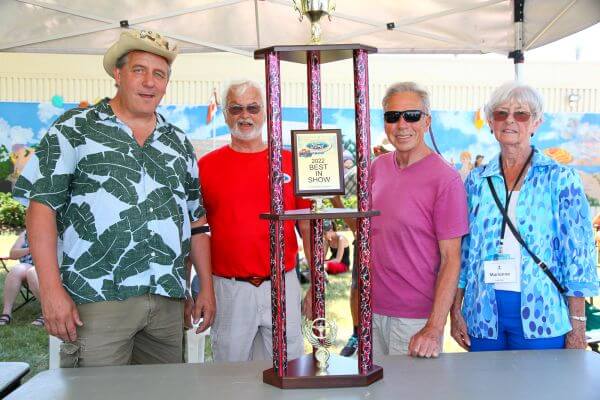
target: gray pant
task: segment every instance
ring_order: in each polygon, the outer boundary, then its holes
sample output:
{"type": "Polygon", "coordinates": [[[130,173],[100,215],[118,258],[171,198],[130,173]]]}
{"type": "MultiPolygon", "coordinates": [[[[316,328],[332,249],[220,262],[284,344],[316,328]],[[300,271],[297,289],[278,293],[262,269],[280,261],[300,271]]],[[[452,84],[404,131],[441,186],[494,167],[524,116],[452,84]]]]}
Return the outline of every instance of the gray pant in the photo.
{"type": "Polygon", "coordinates": [[[147,294],[122,301],[111,301],[83,304],[77,306],[83,326],[77,328],[78,341],[62,343],[60,349],[60,368],[136,364],[179,363],[183,362],[182,352],[183,328],[183,299],[173,299],[156,295],[147,294]]]}
{"type": "MultiPolygon", "coordinates": [[[[232,362],[269,359],[272,357],[272,325],[271,302],[271,281],[265,281],[258,288],[247,282],[213,276],[213,281],[216,299],[217,312],[211,331],[211,342],[214,362],[232,362]]],[[[294,270],[285,274],[286,302],[286,326],[288,359],[295,359],[304,353],[303,338],[301,331],[301,288],[296,274],[294,270]]]]}

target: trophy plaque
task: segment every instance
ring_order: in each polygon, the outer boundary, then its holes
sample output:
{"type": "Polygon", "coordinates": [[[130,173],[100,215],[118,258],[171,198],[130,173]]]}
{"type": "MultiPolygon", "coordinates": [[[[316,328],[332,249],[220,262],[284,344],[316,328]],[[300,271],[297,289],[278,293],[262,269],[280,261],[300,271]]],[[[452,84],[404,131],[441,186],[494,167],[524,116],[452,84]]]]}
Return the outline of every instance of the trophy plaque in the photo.
{"type": "MultiPolygon", "coordinates": [[[[368,53],[376,52],[375,48],[357,44],[275,46],[257,50],[254,59],[264,59],[266,74],[266,102],[270,174],[270,213],[261,214],[260,218],[270,220],[270,257],[273,334],[273,367],[263,372],[263,381],[280,388],[317,388],[365,386],[383,378],[383,369],[372,362],[372,333],[370,254],[370,218],[380,213],[372,209],[369,183],[370,151],[369,104],[368,89],[368,53]],[[318,152],[333,144],[326,139],[329,130],[322,130],[321,89],[320,64],[350,58],[354,61],[354,91],[357,161],[357,209],[295,210],[284,211],[283,202],[282,139],[282,121],[280,60],[306,64],[308,97],[308,142],[294,149],[298,154],[306,147],[305,154],[318,152]],[[323,219],[357,218],[356,245],[358,249],[359,333],[358,360],[327,353],[336,329],[325,316],[325,284],[323,219]],[[287,359],[285,290],[284,239],[284,222],[288,220],[310,220],[312,257],[310,261],[312,296],[311,326],[303,331],[313,346],[313,352],[292,360],[287,359]]],[[[301,180],[300,189],[323,194],[343,193],[343,174],[336,180],[336,169],[321,167],[322,174],[311,174],[311,166],[301,170],[296,162],[294,175],[301,180]],[[308,181],[312,177],[329,177],[328,183],[323,179],[308,181]]],[[[316,165],[334,165],[335,154],[330,160],[315,160],[316,165]]],[[[342,148],[339,142],[336,150],[341,156],[342,148]]],[[[294,141],[303,135],[296,133],[294,141]]]]}

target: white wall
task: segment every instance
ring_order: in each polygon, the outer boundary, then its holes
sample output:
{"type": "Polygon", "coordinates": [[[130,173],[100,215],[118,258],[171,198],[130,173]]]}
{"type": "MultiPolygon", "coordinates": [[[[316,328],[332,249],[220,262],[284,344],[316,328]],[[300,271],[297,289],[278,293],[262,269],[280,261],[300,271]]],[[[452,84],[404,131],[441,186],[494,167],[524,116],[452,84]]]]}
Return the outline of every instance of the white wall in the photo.
{"type": "MultiPolygon", "coordinates": [[[[433,108],[439,110],[474,110],[482,106],[493,89],[501,83],[514,78],[512,61],[498,56],[407,56],[371,55],[369,59],[371,107],[379,107],[386,85],[401,80],[415,80],[430,89],[433,108]]],[[[90,101],[114,94],[113,81],[103,70],[101,56],[0,53],[0,101],[20,101],[45,102],[58,93],[68,102],[90,101]]],[[[264,82],[264,62],[233,54],[212,53],[208,54],[183,54],[175,61],[171,83],[163,104],[206,104],[213,87],[221,88],[227,80],[239,78],[250,78],[264,82]]],[[[525,62],[525,80],[540,89],[544,95],[548,112],[585,112],[600,113],[600,63],[565,62],[555,63],[525,62]],[[567,100],[570,93],[578,93],[580,101],[573,108],[567,100]]],[[[353,107],[353,81],[351,60],[322,65],[322,91],[323,107],[353,107]]],[[[303,65],[282,62],[282,98],[284,106],[306,106],[306,71],[303,65]]]]}

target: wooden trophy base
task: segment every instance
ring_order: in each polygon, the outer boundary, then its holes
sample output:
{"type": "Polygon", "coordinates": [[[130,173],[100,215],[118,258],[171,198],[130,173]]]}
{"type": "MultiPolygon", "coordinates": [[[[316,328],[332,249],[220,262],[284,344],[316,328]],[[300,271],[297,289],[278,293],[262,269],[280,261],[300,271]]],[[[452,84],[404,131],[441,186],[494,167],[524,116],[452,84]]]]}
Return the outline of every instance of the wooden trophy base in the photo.
{"type": "Polygon", "coordinates": [[[383,368],[374,364],[372,368],[365,376],[358,373],[357,359],[332,354],[328,361],[327,375],[317,375],[318,369],[315,363],[317,363],[312,354],[308,354],[288,362],[287,375],[283,377],[278,377],[273,368],[263,371],[263,382],[284,389],[309,388],[333,388],[346,387],[367,386],[378,380],[383,379],[383,368]]]}

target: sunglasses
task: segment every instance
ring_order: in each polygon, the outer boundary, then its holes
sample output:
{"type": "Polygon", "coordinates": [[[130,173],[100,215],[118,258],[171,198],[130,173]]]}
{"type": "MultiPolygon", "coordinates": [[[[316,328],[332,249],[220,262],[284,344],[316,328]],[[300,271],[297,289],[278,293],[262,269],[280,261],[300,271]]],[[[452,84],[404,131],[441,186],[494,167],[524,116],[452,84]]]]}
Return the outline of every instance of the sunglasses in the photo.
{"type": "MultiPolygon", "coordinates": [[[[523,111],[517,111],[512,113],[513,119],[518,122],[527,122],[531,117],[531,113],[523,111]]],[[[492,115],[495,122],[502,122],[507,120],[510,113],[506,111],[493,111],[492,115]]]]}
{"type": "Polygon", "coordinates": [[[261,106],[257,104],[251,104],[246,106],[236,105],[228,106],[227,109],[229,114],[235,116],[239,115],[243,113],[244,109],[250,114],[258,114],[261,110],[261,106]]]}
{"type": "Polygon", "coordinates": [[[427,115],[426,113],[420,110],[407,110],[403,111],[388,111],[384,112],[384,119],[386,123],[397,123],[402,116],[405,122],[409,123],[413,123],[417,122],[421,119],[422,115],[427,115]]]}

